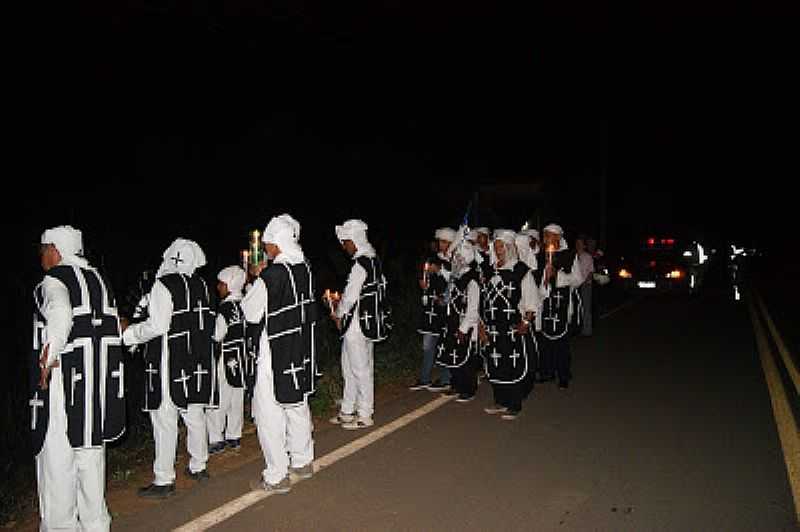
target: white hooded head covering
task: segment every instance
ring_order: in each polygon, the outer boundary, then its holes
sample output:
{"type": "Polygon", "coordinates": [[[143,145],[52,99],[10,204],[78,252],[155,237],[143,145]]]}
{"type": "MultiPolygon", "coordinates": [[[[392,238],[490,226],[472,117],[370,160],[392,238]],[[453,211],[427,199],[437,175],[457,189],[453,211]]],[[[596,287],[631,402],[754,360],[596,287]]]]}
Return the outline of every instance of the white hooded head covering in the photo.
{"type": "Polygon", "coordinates": [[[351,219],[335,227],[336,235],[340,242],[347,240],[351,240],[355,244],[357,251],[355,255],[356,257],[360,256],[375,257],[375,251],[373,247],[369,242],[366,234],[368,227],[366,223],[357,219],[351,219]]]}
{"type": "Polygon", "coordinates": [[[476,253],[473,245],[466,240],[461,240],[460,242],[450,247],[448,251],[451,258],[451,272],[457,279],[469,270],[470,265],[476,258],[476,253]]]}
{"type": "Polygon", "coordinates": [[[516,242],[516,246],[519,257],[519,260],[532,269],[536,269],[537,267],[536,251],[538,251],[538,245],[537,250],[533,250],[530,246],[530,236],[522,232],[517,235],[516,242]]]}
{"type": "Polygon", "coordinates": [[[241,298],[243,288],[246,282],[246,272],[239,265],[233,265],[227,267],[220,271],[217,277],[219,281],[224,282],[227,286],[230,293],[234,298],[241,298]]]}
{"type": "MultiPolygon", "coordinates": [[[[541,248],[540,243],[540,236],[539,232],[535,229],[526,229],[519,232],[519,235],[524,235],[529,238],[528,245],[530,249],[530,240],[535,238],[536,242],[536,246],[532,249],[532,254],[538,254],[541,248]]],[[[520,249],[520,255],[522,259],[523,253],[520,249]]]]}
{"type": "Polygon", "coordinates": [[[561,226],[554,224],[549,224],[543,228],[543,233],[546,232],[557,234],[560,236],[559,250],[564,250],[568,249],[568,245],[564,237],[564,232],[561,226]]]}
{"type": "Polygon", "coordinates": [[[300,226],[299,222],[293,218],[288,214],[283,214],[272,218],[265,228],[262,238],[263,242],[277,245],[280,250],[280,254],[274,259],[278,262],[286,262],[290,264],[296,264],[304,261],[304,254],[299,244],[300,226]]]}
{"type": "Polygon", "coordinates": [[[42,233],[40,244],[53,244],[61,256],[61,264],[72,265],[82,267],[88,267],[88,263],[83,256],[83,244],[81,231],[68,225],[64,225],[48,229],[42,233]]]}
{"type": "Polygon", "coordinates": [[[477,241],[478,233],[475,229],[473,229],[468,232],[466,236],[466,240],[472,243],[476,242],[477,241]]]}
{"type": "Polygon", "coordinates": [[[172,273],[179,273],[189,275],[194,274],[195,270],[206,264],[206,258],[204,252],[197,243],[191,240],[181,238],[177,238],[165,251],[162,256],[163,261],[157,273],[157,278],[172,273]]]}
{"type": "Polygon", "coordinates": [[[444,240],[450,242],[454,242],[456,238],[456,232],[454,229],[447,227],[436,229],[435,234],[435,238],[440,240],[444,240]]]}
{"type": "MultiPolygon", "coordinates": [[[[519,256],[516,244],[517,235],[514,231],[506,229],[497,229],[494,233],[494,240],[502,242],[506,249],[506,261],[502,268],[513,268],[517,261],[519,256]]],[[[493,244],[491,247],[491,262],[494,266],[497,262],[497,258],[494,249],[493,244]]]]}

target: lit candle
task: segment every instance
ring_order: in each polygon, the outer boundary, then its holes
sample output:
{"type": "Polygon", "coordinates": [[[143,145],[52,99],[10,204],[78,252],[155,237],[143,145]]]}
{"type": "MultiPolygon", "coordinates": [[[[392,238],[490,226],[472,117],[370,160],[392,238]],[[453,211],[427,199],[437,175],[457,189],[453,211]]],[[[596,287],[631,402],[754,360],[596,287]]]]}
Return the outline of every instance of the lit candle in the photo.
{"type": "Polygon", "coordinates": [[[327,302],[329,306],[331,313],[333,312],[333,308],[332,295],[329,289],[326,289],[323,297],[327,302]]]}
{"type": "Polygon", "coordinates": [[[555,247],[553,244],[549,244],[547,247],[548,259],[548,263],[552,265],[553,257],[555,249],[555,247]]]}
{"type": "Polygon", "coordinates": [[[259,264],[261,257],[259,236],[260,238],[260,232],[256,229],[251,232],[250,253],[250,258],[255,265],[259,264]]]}
{"type": "Polygon", "coordinates": [[[246,271],[248,271],[249,260],[249,256],[250,254],[248,250],[242,250],[241,252],[241,256],[243,268],[246,271]]]}
{"type": "Polygon", "coordinates": [[[423,274],[423,281],[426,286],[428,282],[427,279],[427,275],[429,268],[429,263],[427,262],[424,263],[423,274]]]}

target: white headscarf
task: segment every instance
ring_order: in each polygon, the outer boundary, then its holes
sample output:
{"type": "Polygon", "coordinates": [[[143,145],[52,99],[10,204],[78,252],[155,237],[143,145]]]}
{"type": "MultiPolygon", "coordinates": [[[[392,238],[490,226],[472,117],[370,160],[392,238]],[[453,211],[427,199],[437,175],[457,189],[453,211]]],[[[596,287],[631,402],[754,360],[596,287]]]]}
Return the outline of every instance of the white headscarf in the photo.
{"type": "Polygon", "coordinates": [[[357,219],[346,220],[343,225],[337,225],[335,228],[336,235],[340,242],[347,240],[351,240],[355,245],[357,250],[355,256],[358,257],[360,256],[375,257],[376,253],[373,247],[368,241],[366,233],[368,227],[366,223],[357,219]]]}
{"type": "Polygon", "coordinates": [[[444,240],[450,242],[454,242],[456,237],[456,232],[454,229],[447,227],[436,229],[435,234],[435,238],[440,240],[444,240]]]}
{"type": "Polygon", "coordinates": [[[173,273],[179,273],[189,275],[194,274],[195,270],[206,264],[206,258],[204,252],[196,242],[187,239],[177,238],[165,251],[162,256],[163,261],[156,275],[158,277],[173,273]]]}
{"type": "MultiPolygon", "coordinates": [[[[532,239],[536,239],[536,244],[532,251],[533,255],[538,254],[541,248],[540,243],[540,237],[539,232],[535,229],[526,229],[519,232],[520,235],[524,235],[532,239]]],[[[528,243],[528,247],[530,247],[530,240],[528,243]]],[[[521,257],[523,252],[520,249],[521,257]]]]}
{"type": "Polygon", "coordinates": [[[559,250],[564,250],[568,249],[568,245],[564,237],[564,232],[560,225],[554,224],[550,224],[543,228],[543,232],[549,232],[555,234],[559,234],[560,238],[559,250]]]}
{"type": "MultiPolygon", "coordinates": [[[[503,242],[506,250],[506,261],[502,268],[507,269],[513,268],[517,261],[519,256],[516,244],[517,234],[513,231],[506,229],[497,229],[494,233],[494,240],[503,242]]],[[[491,247],[491,261],[492,265],[496,265],[497,259],[494,249],[494,244],[491,247]]]]}
{"type": "Polygon", "coordinates": [[[451,271],[454,277],[458,278],[468,271],[471,263],[475,261],[476,255],[473,245],[464,239],[456,245],[451,247],[448,251],[451,258],[451,271]]]}
{"type": "Polygon", "coordinates": [[[61,256],[61,264],[72,265],[87,268],[90,264],[82,257],[83,251],[82,231],[67,225],[46,229],[41,236],[41,244],[52,244],[59,252],[61,256]]]}
{"type": "Polygon", "coordinates": [[[280,254],[274,259],[279,262],[286,262],[290,264],[297,264],[304,261],[304,254],[298,242],[300,231],[300,226],[299,222],[286,213],[272,218],[266,227],[261,240],[265,243],[271,243],[277,245],[280,250],[280,254]]]}
{"type": "Polygon", "coordinates": [[[235,298],[241,298],[243,288],[246,282],[246,273],[239,265],[233,265],[227,267],[220,271],[217,277],[218,279],[226,284],[231,295],[235,298]]]}
{"type": "Polygon", "coordinates": [[[518,234],[515,243],[519,256],[519,260],[525,264],[532,269],[537,269],[537,261],[534,250],[530,246],[530,235],[522,233],[518,234]]]}

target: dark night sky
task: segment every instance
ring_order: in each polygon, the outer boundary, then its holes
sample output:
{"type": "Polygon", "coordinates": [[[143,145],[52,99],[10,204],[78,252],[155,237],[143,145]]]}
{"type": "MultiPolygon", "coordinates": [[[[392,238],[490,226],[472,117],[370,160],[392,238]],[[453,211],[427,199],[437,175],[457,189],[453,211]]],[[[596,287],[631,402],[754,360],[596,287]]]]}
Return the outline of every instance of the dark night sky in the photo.
{"type": "Polygon", "coordinates": [[[798,175],[789,150],[797,146],[797,104],[787,104],[794,83],[787,60],[792,48],[788,32],[769,32],[770,19],[753,17],[743,8],[726,7],[718,18],[714,5],[692,17],[652,12],[612,34],[605,4],[596,3],[533,7],[523,10],[465,2],[360,2],[343,5],[327,2],[163,2],[136,0],[122,3],[87,2],[30,44],[40,58],[23,63],[31,83],[21,131],[27,187],[10,221],[21,243],[35,238],[45,226],[72,221],[109,254],[155,257],[178,233],[204,241],[223,254],[247,228],[263,226],[270,216],[289,209],[302,220],[307,238],[320,238],[345,217],[363,217],[385,238],[420,238],[436,226],[457,221],[471,192],[481,183],[539,181],[576,196],[551,208],[565,225],[577,227],[581,206],[597,207],[596,183],[606,176],[608,241],[653,229],[752,237],[766,224],[782,224],[791,200],[780,180],[798,175]],[[100,195],[106,199],[105,207],[93,206],[100,195]]]}

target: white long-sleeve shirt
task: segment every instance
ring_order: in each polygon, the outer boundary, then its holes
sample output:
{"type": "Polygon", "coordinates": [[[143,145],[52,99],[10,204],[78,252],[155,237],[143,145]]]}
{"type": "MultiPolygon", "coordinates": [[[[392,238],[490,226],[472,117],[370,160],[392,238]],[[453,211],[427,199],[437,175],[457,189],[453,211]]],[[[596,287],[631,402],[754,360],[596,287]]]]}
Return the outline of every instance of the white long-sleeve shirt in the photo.
{"type": "Polygon", "coordinates": [[[467,307],[465,316],[462,319],[459,326],[459,330],[464,334],[468,332],[470,328],[473,328],[472,339],[477,340],[478,327],[477,326],[480,321],[479,308],[480,289],[476,280],[471,280],[467,287],[467,307]]]}
{"type": "Polygon", "coordinates": [[[152,339],[165,334],[169,331],[173,307],[173,303],[171,295],[169,291],[163,283],[156,279],[149,295],[148,314],[148,318],[143,322],[131,325],[127,328],[123,334],[123,340],[126,345],[134,345],[144,343],[152,339]]]}
{"type": "Polygon", "coordinates": [[[335,315],[340,319],[357,305],[360,299],[360,295],[363,285],[367,278],[367,272],[358,262],[354,262],[348,278],[346,286],[340,303],[337,307],[335,315]]]}
{"type": "Polygon", "coordinates": [[[43,302],[41,311],[46,321],[42,345],[49,345],[47,364],[49,366],[53,365],[55,361],[60,360],[60,356],[67,344],[73,323],[73,312],[68,289],[62,282],[52,277],[46,276],[42,282],[43,302]]]}

